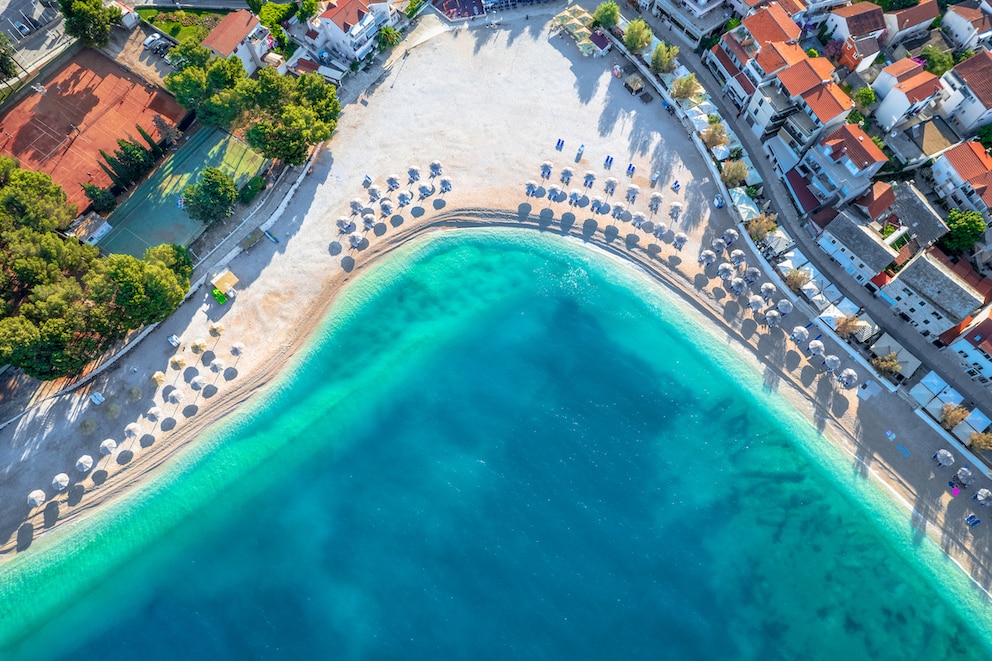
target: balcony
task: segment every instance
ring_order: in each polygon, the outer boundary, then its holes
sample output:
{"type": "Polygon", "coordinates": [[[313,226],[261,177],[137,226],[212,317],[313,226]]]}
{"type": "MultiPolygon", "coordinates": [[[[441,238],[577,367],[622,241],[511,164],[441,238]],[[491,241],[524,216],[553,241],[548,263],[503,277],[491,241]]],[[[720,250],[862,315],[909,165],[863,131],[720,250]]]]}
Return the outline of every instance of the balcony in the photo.
{"type": "Polygon", "coordinates": [[[815,123],[805,113],[797,112],[790,115],[786,120],[784,127],[787,132],[802,146],[808,144],[814,135],[817,129],[815,123]]]}

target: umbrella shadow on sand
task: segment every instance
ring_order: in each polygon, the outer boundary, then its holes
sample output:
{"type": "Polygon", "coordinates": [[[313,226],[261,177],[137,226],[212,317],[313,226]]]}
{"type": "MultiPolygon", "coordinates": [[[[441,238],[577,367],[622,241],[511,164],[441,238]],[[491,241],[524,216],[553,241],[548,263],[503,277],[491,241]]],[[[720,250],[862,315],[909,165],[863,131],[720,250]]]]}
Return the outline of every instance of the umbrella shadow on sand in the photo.
{"type": "Polygon", "coordinates": [[[139,440],[139,446],[144,449],[152,446],[156,440],[154,435],[146,432],[139,440]]]}
{"type": "Polygon", "coordinates": [[[108,473],[105,469],[100,469],[95,471],[91,474],[91,478],[96,485],[101,485],[107,481],[108,477],[108,473]]]}
{"type": "Polygon", "coordinates": [[[58,522],[59,514],[60,514],[58,502],[53,500],[46,505],[43,514],[43,524],[45,528],[51,528],[58,522]]]}
{"type": "Polygon", "coordinates": [[[441,198],[437,198],[433,201],[432,205],[435,210],[439,210],[443,209],[446,205],[446,201],[441,198]]]}
{"type": "Polygon", "coordinates": [[[192,417],[197,414],[199,410],[198,406],[194,404],[190,404],[182,409],[182,415],[187,419],[192,417]]]}
{"type": "Polygon", "coordinates": [[[341,243],[337,241],[332,241],[328,247],[328,251],[331,256],[336,256],[342,252],[343,248],[341,243]]]}
{"type": "Polygon", "coordinates": [[[531,204],[525,202],[518,205],[518,209],[517,214],[519,220],[524,221],[528,219],[531,213],[533,208],[531,204]]]}
{"type": "Polygon", "coordinates": [[[176,419],[173,417],[167,417],[160,422],[160,428],[164,431],[171,431],[176,427],[177,423],[176,419]]]}
{"type": "Polygon", "coordinates": [[[355,259],[349,255],[345,255],[341,260],[341,266],[344,271],[349,273],[353,271],[355,267],[355,259]]]}
{"type": "Polygon", "coordinates": [[[133,460],[134,456],[134,452],[130,450],[123,450],[117,454],[116,461],[119,465],[123,466],[129,463],[133,460]]]}
{"type": "Polygon", "coordinates": [[[582,230],[582,234],[584,238],[588,239],[592,237],[598,229],[598,222],[592,218],[587,218],[583,223],[582,230]]]}
{"type": "Polygon", "coordinates": [[[18,528],[17,533],[16,549],[18,552],[23,551],[30,547],[31,543],[33,542],[34,528],[33,524],[29,522],[25,522],[18,528]]]}
{"type": "Polygon", "coordinates": [[[239,373],[235,367],[229,367],[224,370],[223,374],[223,378],[227,381],[231,381],[238,377],[239,373]]]}
{"type": "Polygon", "coordinates": [[[390,225],[394,228],[400,227],[404,222],[404,218],[401,214],[396,214],[391,217],[389,221],[390,225]]]}
{"type": "Polygon", "coordinates": [[[567,234],[575,224],[576,220],[575,214],[570,212],[564,212],[559,222],[560,227],[563,234],[567,234]]]}
{"type": "Polygon", "coordinates": [[[85,492],[85,487],[81,484],[76,483],[70,487],[67,494],[67,504],[70,506],[74,506],[80,503],[85,492]]]}

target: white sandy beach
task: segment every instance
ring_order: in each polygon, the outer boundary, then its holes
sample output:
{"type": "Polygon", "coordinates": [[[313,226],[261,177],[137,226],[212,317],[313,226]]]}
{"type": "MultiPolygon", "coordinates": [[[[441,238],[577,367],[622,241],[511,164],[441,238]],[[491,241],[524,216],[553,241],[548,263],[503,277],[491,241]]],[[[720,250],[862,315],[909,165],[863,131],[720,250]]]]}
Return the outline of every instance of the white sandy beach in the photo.
{"type": "MultiPolygon", "coordinates": [[[[695,256],[734,223],[728,212],[711,207],[717,187],[683,127],[656,102],[648,105],[631,96],[609,72],[620,57],[582,58],[571,41],[547,33],[555,6],[506,16],[497,30],[477,22],[450,28],[428,13],[393,55],[379,84],[343,111],[337,132],[272,230],[281,243],[261,242],[229,263],[241,281],[237,299],[220,307],[203,288],[111,369],[81,391],[43,402],[0,432],[0,552],[9,558],[51,527],[77,519],[141,484],[210,424],[225,417],[278,375],[287,357],[302,345],[351,277],[415,236],[465,226],[509,225],[569,235],[637,263],[712,320],[715,329],[750,352],[769,389],[789,398],[826,436],[851,455],[852,470],[883,480],[906,506],[905,527],[927,532],[987,590],[991,582],[988,559],[990,525],[968,528],[961,519],[973,509],[969,491],[953,500],[947,492],[948,469],[939,470],[929,457],[944,444],[901,395],[886,392],[866,402],[840,389],[797,351],[782,331],[760,328],[741,301],[725,292],[713,266],[703,272],[695,256]],[[671,247],[671,231],[661,241],[625,222],[524,195],[524,182],[539,178],[541,162],[553,162],[555,184],[562,167],[572,167],[578,177],[565,189],[579,188],[585,170],[597,172],[596,195],[607,175],[641,186],[633,211],[646,211],[651,190],[664,192],[663,220],[676,197],[685,207],[678,229],[690,237],[681,253],[671,247]],[[385,222],[365,234],[369,243],[356,251],[334,226],[353,198],[368,199],[361,182],[366,174],[384,188],[386,177],[419,165],[426,181],[429,162],[440,160],[455,189],[397,211],[402,223],[385,222]],[[169,369],[171,333],[179,336],[190,366],[181,371],[169,369]],[[221,356],[228,368],[214,373],[189,347],[195,339],[207,340],[207,360],[221,356]],[[73,466],[82,453],[100,460],[96,470],[84,475],[73,466]],[[50,503],[32,510],[25,501],[32,489],[44,489],[50,503]],[[60,494],[50,486],[54,474],[66,471],[73,483],[60,494]],[[111,457],[101,457],[98,448],[104,438],[114,438],[121,446],[111,457]],[[913,449],[905,458],[884,435],[889,429],[913,449]],[[149,378],[157,369],[167,373],[166,388],[156,388],[149,378]],[[145,414],[153,405],[163,409],[165,421],[151,421],[145,414]],[[109,401],[96,408],[86,396],[100,390],[109,401]],[[184,393],[180,405],[164,400],[173,387],[184,393]],[[141,429],[136,438],[125,438],[125,426],[136,421],[141,429]],[[188,383],[201,374],[209,387],[196,392],[188,383]],[[215,321],[225,326],[219,338],[208,333],[215,321]],[[668,187],[677,178],[684,184],[678,197],[668,187]],[[628,162],[637,166],[632,181],[623,176],[628,162]],[[235,342],[247,346],[243,356],[230,354],[235,342]],[[122,410],[114,420],[106,415],[112,402],[122,410]],[[602,167],[607,154],[615,157],[612,173],[602,167]],[[95,421],[94,432],[82,433],[85,420],[95,421]],[[654,170],[662,173],[656,189],[649,179],[654,170]],[[554,150],[559,137],[567,142],[562,152],[554,150]],[[576,149],[585,145],[582,160],[576,164],[576,149]],[[133,402],[127,395],[135,387],[140,398],[133,402]]],[[[807,323],[812,310],[800,305],[785,326],[807,323]]],[[[843,348],[824,337],[829,350],[853,365],[843,348]]],[[[982,475],[974,488],[991,485],[982,475]]],[[[748,263],[762,265],[749,251],[748,263]]]]}

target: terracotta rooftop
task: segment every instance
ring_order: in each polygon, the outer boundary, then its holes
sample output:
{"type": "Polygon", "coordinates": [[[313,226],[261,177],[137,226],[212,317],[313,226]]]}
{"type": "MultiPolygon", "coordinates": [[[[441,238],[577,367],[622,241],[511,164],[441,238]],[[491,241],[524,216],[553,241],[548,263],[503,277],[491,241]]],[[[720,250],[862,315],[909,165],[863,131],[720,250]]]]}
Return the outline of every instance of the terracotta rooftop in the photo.
{"type": "Polygon", "coordinates": [[[775,72],[784,67],[795,65],[808,57],[799,45],[780,42],[773,42],[762,48],[754,60],[766,74],[775,72]]]}
{"type": "Polygon", "coordinates": [[[984,173],[992,170],[992,159],[981,144],[973,141],[958,145],[947,151],[944,155],[948,163],[964,181],[970,181],[984,173]]]}
{"type": "Polygon", "coordinates": [[[863,57],[877,54],[880,50],[880,45],[876,36],[864,36],[853,38],[854,44],[859,54],[863,57]]]}
{"type": "Polygon", "coordinates": [[[844,124],[829,135],[821,140],[821,144],[832,147],[834,160],[840,160],[841,154],[845,154],[849,159],[860,168],[876,163],[883,163],[888,160],[886,156],[864,131],[861,127],[853,124],[844,124]]]}
{"type": "Polygon", "coordinates": [[[836,83],[831,82],[826,84],[822,84],[802,95],[803,99],[820,121],[825,124],[840,115],[850,112],[854,106],[853,102],[836,83]]]}
{"type": "Polygon", "coordinates": [[[986,108],[992,108],[992,54],[987,51],[983,51],[956,65],[952,70],[963,79],[971,91],[986,108]]]}
{"type": "Polygon", "coordinates": [[[975,191],[989,207],[992,207],[992,172],[986,171],[969,180],[969,183],[975,191]]]}
{"type": "Polygon", "coordinates": [[[319,68],[319,64],[308,59],[304,58],[299,58],[294,66],[297,71],[304,73],[315,73],[319,68]]]}
{"type": "Polygon", "coordinates": [[[992,17],[982,11],[978,3],[968,0],[959,4],[949,6],[947,11],[952,12],[960,16],[972,24],[979,33],[987,32],[992,30],[992,17]]]}
{"type": "Polygon", "coordinates": [[[793,16],[807,9],[807,5],[801,0],[777,0],[782,8],[788,15],[793,16]]]}
{"type": "Polygon", "coordinates": [[[778,73],[778,77],[788,93],[793,96],[798,96],[827,81],[832,81],[831,75],[834,67],[826,58],[806,58],[778,73]]]}
{"type": "Polygon", "coordinates": [[[711,50],[723,67],[729,78],[738,80],[747,95],[755,93],[755,88],[751,81],[747,78],[719,45],[714,45],[711,50]]]}
{"type": "Polygon", "coordinates": [[[923,66],[914,60],[908,57],[896,61],[882,69],[882,72],[890,75],[894,77],[900,82],[914,76],[921,71],[924,71],[923,66]]]}
{"type": "Polygon", "coordinates": [[[892,12],[886,12],[887,15],[896,17],[899,30],[904,30],[908,28],[931,22],[937,18],[939,11],[937,0],[922,0],[918,5],[901,10],[892,12]]]}
{"type": "Polygon", "coordinates": [[[250,35],[259,24],[259,19],[247,10],[242,9],[226,15],[208,35],[203,41],[201,45],[211,49],[222,57],[226,57],[232,54],[243,40],[250,35]]]}
{"type": "Polygon", "coordinates": [[[849,31],[852,37],[862,36],[885,28],[883,11],[880,6],[870,2],[862,2],[833,10],[831,13],[845,20],[849,31]]]}
{"type": "Polygon", "coordinates": [[[865,209],[869,218],[873,220],[879,218],[896,200],[895,192],[891,185],[885,182],[876,181],[866,194],[854,201],[855,204],[865,209]]]}
{"type": "Polygon", "coordinates": [[[344,32],[347,33],[365,17],[369,12],[368,6],[361,0],[330,0],[324,12],[319,15],[319,18],[330,20],[344,32]]]}
{"type": "Polygon", "coordinates": [[[740,44],[735,35],[730,32],[726,32],[723,36],[721,40],[728,50],[740,61],[742,65],[747,63],[750,59],[750,55],[746,51],[740,44]]]}
{"type": "Polygon", "coordinates": [[[742,24],[760,46],[773,42],[797,41],[801,35],[801,30],[781,6],[776,3],[772,3],[743,19],[742,24]]]}
{"type": "Polygon", "coordinates": [[[943,89],[938,77],[929,72],[923,71],[908,79],[900,82],[893,88],[899,90],[904,93],[909,101],[914,104],[924,99],[929,98],[943,89]]]}

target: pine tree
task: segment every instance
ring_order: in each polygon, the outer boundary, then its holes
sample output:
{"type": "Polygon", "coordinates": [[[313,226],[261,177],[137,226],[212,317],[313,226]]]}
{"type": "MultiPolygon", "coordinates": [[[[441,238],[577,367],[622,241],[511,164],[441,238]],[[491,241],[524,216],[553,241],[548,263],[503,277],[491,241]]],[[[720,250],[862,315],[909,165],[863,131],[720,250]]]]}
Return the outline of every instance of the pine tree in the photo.
{"type": "Polygon", "coordinates": [[[118,161],[126,170],[131,181],[136,181],[145,175],[149,170],[153,162],[149,151],[137,144],[123,139],[118,139],[118,143],[119,149],[115,150],[115,156],[118,161]]]}
{"type": "Polygon", "coordinates": [[[122,191],[127,189],[128,185],[131,183],[126,177],[121,174],[123,168],[117,160],[101,149],[100,153],[110,167],[109,169],[104,163],[100,163],[101,168],[109,175],[114,182],[115,186],[122,191]]]}
{"type": "Polygon", "coordinates": [[[163,151],[162,147],[156,143],[152,137],[139,125],[135,125],[139,133],[145,141],[150,147],[151,151],[155,158],[161,157],[163,151]]]}

